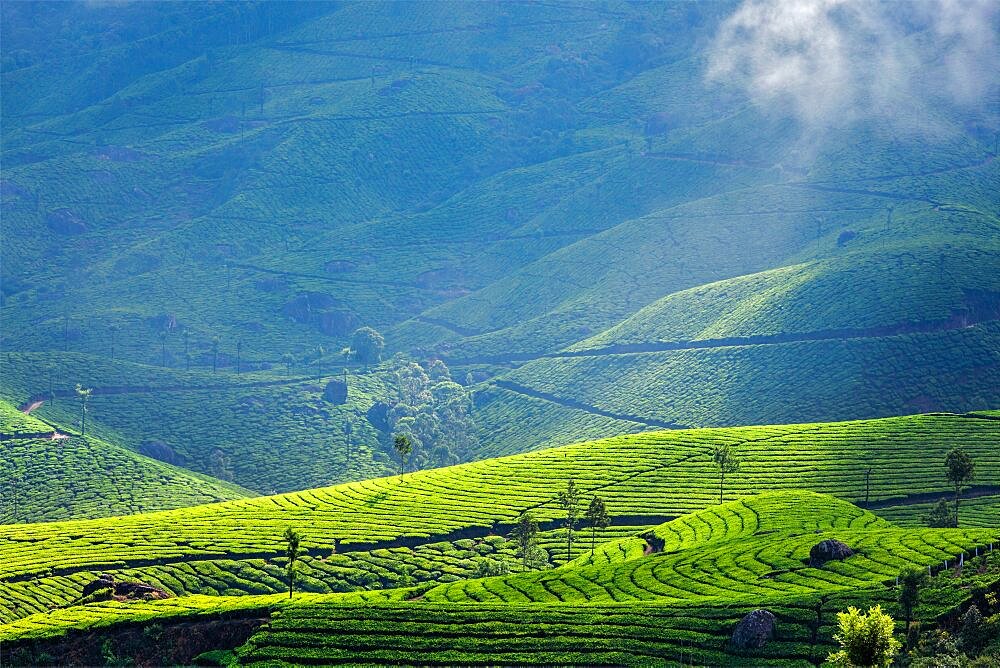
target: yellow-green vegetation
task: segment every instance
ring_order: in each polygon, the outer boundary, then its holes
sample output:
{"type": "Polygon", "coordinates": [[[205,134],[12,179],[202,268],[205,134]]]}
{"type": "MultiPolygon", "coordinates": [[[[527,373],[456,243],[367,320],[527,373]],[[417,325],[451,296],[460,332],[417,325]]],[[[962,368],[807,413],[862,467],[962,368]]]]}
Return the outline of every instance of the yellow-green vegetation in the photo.
{"type": "Polygon", "coordinates": [[[936,575],[927,583],[915,617],[929,621],[1000,582],[1000,551],[988,552],[990,543],[1000,541],[999,530],[902,530],[844,501],[808,492],[777,492],[744,498],[690,514],[633,537],[603,542],[599,549],[553,570],[374,592],[346,594],[300,594],[290,601],[282,595],[210,596],[197,595],[159,601],[93,603],[29,616],[0,626],[0,638],[17,649],[27,642],[58,638],[71,631],[107,632],[118,625],[270,616],[270,620],[236,654],[243,664],[356,662],[391,665],[420,652],[422,662],[550,664],[554,661],[595,664],[631,664],[678,660],[682,653],[691,661],[713,665],[807,666],[833,651],[838,612],[852,605],[881,604],[888,612],[897,613],[894,579],[902,567],[930,568],[936,575]],[[774,637],[761,648],[737,648],[728,639],[742,616],[763,607],[778,619],[774,637]],[[855,552],[843,559],[810,564],[810,547],[830,538],[845,541],[855,552]],[[966,570],[955,568],[957,555],[966,555],[966,570]]]}
{"type": "MultiPolygon", "coordinates": [[[[109,519],[0,527],[0,589],[4,594],[3,620],[15,619],[48,607],[70,604],[97,570],[126,571],[132,578],[156,580],[171,592],[262,593],[279,591],[285,586],[280,565],[285,527],[295,527],[303,539],[303,591],[344,591],[431,581],[447,572],[448,552],[466,560],[510,550],[510,546],[481,544],[491,532],[508,533],[519,513],[530,508],[549,529],[557,526],[563,514],[555,495],[572,477],[586,503],[594,493],[603,497],[616,524],[648,525],[712,506],[718,501],[718,480],[712,457],[715,446],[728,445],[743,462],[739,472],[727,477],[725,495],[730,500],[773,490],[812,490],[863,504],[866,472],[870,468],[868,501],[886,507],[907,505],[913,493],[946,494],[949,488],[943,473],[943,457],[952,446],[961,445],[977,460],[977,485],[997,485],[1000,421],[961,415],[928,415],[857,422],[672,431],[638,434],[486,461],[290,494],[109,519]],[[382,568],[365,565],[368,552],[382,568]],[[439,549],[427,544],[452,541],[439,549]]],[[[566,555],[558,532],[545,542],[553,555],[566,555]]],[[[470,562],[450,572],[462,578],[477,567],[470,562]]],[[[576,557],[589,536],[577,535],[576,557]]],[[[783,548],[794,553],[803,545],[794,541],[783,548]]]]}

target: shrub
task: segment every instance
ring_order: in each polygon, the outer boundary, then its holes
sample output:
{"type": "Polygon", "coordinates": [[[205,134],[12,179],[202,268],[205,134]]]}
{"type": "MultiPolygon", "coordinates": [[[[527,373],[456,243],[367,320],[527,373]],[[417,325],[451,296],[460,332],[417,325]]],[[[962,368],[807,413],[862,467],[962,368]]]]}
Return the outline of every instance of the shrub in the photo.
{"type": "Polygon", "coordinates": [[[895,626],[893,619],[882,611],[880,606],[874,606],[864,615],[856,607],[849,607],[846,612],[837,613],[839,632],[833,636],[840,643],[842,650],[827,657],[831,664],[845,668],[860,667],[883,667],[889,665],[902,645],[893,635],[895,626]]]}

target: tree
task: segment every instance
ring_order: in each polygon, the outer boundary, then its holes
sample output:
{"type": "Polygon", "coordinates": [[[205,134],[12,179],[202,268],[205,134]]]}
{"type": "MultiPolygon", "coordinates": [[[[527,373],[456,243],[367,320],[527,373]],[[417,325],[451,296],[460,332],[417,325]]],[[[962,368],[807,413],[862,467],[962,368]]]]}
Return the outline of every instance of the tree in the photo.
{"type": "Polygon", "coordinates": [[[120,325],[114,323],[109,326],[110,341],[111,347],[110,353],[111,361],[115,361],[115,346],[116,342],[117,334],[120,330],[120,325]]]}
{"type": "Polygon", "coordinates": [[[991,633],[978,607],[974,603],[960,619],[959,648],[971,657],[979,654],[990,641],[991,633]]]}
{"type": "Polygon", "coordinates": [[[218,336],[214,336],[211,342],[211,347],[213,359],[212,365],[213,367],[213,373],[215,373],[217,369],[217,363],[219,351],[220,340],[218,336]]]}
{"type": "Polygon", "coordinates": [[[363,327],[356,330],[353,334],[351,348],[355,357],[367,367],[370,363],[376,363],[380,361],[385,345],[384,337],[377,331],[370,327],[363,327]]]}
{"type": "Polygon", "coordinates": [[[590,524],[592,529],[592,555],[596,548],[596,532],[598,528],[604,529],[610,525],[611,519],[607,511],[605,502],[600,496],[594,496],[586,512],[586,518],[590,524]]]}
{"type": "Polygon", "coordinates": [[[539,527],[537,522],[530,511],[525,511],[520,514],[512,531],[511,536],[518,544],[518,548],[522,558],[522,563],[525,570],[529,570],[530,557],[532,553],[536,548],[538,539],[539,527]]]}
{"type": "Polygon", "coordinates": [[[291,353],[284,353],[281,358],[281,362],[286,365],[287,371],[290,376],[292,372],[295,359],[291,353]]]}
{"type": "Polygon", "coordinates": [[[92,388],[84,388],[78,383],[75,388],[76,396],[81,400],[81,436],[85,436],[86,418],[88,411],[88,403],[92,392],[92,388]]]}
{"type": "Polygon", "coordinates": [[[351,464],[352,448],[352,442],[353,424],[350,418],[347,418],[344,423],[343,428],[343,432],[346,438],[346,451],[345,474],[349,469],[351,464]]]}
{"type": "Polygon", "coordinates": [[[343,370],[345,383],[347,382],[348,374],[348,368],[352,354],[352,349],[348,346],[341,349],[341,354],[344,359],[344,365],[343,370]]]}
{"type": "Polygon", "coordinates": [[[941,498],[926,517],[927,525],[932,528],[954,528],[956,525],[956,517],[946,499],[941,498]]]}
{"type": "Polygon", "coordinates": [[[405,434],[395,434],[393,445],[400,459],[400,475],[402,476],[404,472],[407,459],[412,451],[412,442],[409,436],[405,434]]]}
{"type": "Polygon", "coordinates": [[[975,462],[963,448],[953,448],[948,453],[945,460],[947,480],[954,486],[955,492],[954,500],[955,512],[955,527],[959,526],[959,508],[961,488],[963,484],[973,481],[975,477],[975,462]]]}
{"type": "Polygon", "coordinates": [[[923,569],[909,568],[901,572],[899,578],[900,589],[899,596],[899,604],[902,611],[908,628],[912,620],[912,614],[914,609],[919,602],[920,592],[921,587],[926,583],[927,574],[923,569]]]}
{"type": "Polygon", "coordinates": [[[559,492],[558,497],[559,503],[567,514],[564,523],[567,533],[567,563],[571,558],[571,551],[574,531],[578,515],[579,494],[574,480],[570,477],[565,491],[559,492]]]}
{"type": "Polygon", "coordinates": [[[296,577],[296,564],[299,554],[300,538],[297,532],[290,527],[285,530],[284,537],[287,547],[287,555],[288,561],[286,567],[286,573],[288,578],[289,594],[290,599],[293,597],[294,585],[296,577]]]}
{"type": "Polygon", "coordinates": [[[725,475],[735,473],[740,469],[740,461],[728,444],[720,447],[715,448],[713,456],[713,460],[719,472],[720,478],[720,492],[719,503],[722,504],[724,499],[723,495],[725,475]]]}
{"type": "Polygon", "coordinates": [[[864,615],[856,607],[849,607],[846,612],[837,613],[839,632],[833,636],[840,644],[841,650],[828,656],[827,660],[833,665],[847,668],[874,667],[882,668],[889,666],[902,644],[894,637],[894,622],[891,616],[882,612],[881,606],[874,606],[864,615]]]}
{"type": "Polygon", "coordinates": [[[236,370],[238,376],[241,372],[241,364],[242,340],[238,339],[236,343],[236,370]]]}
{"type": "Polygon", "coordinates": [[[168,334],[167,330],[160,330],[159,336],[161,344],[161,364],[164,368],[167,366],[166,351],[166,345],[168,334]]]}

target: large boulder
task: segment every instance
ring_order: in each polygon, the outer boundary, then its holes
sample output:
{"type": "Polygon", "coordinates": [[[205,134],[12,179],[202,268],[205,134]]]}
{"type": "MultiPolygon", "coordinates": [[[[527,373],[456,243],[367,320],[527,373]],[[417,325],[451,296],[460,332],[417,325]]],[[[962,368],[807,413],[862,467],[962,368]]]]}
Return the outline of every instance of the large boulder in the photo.
{"type": "Polygon", "coordinates": [[[326,401],[335,405],[341,405],[345,404],[347,400],[348,388],[347,383],[343,380],[339,379],[335,379],[328,382],[323,392],[323,399],[326,401]]]}
{"type": "Polygon", "coordinates": [[[854,551],[849,546],[842,542],[834,539],[826,539],[813,546],[810,551],[809,566],[814,567],[818,567],[831,560],[843,560],[853,555],[854,551]]]}
{"type": "Polygon", "coordinates": [[[760,649],[770,640],[774,638],[776,627],[776,616],[768,610],[757,609],[744,616],[735,628],[731,637],[731,643],[734,648],[742,650],[760,649]]]}

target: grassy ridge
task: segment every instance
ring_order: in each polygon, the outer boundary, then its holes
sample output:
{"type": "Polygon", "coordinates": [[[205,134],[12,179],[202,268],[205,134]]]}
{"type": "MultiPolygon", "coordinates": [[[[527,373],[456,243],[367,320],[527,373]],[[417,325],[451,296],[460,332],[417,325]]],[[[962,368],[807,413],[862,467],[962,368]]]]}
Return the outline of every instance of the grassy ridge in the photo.
{"type": "Polygon", "coordinates": [[[281,596],[191,596],[154,602],[96,603],[30,616],[0,626],[0,636],[17,652],[27,641],[59,637],[75,629],[99,634],[119,624],[156,623],[270,615],[270,620],[237,653],[242,664],[338,662],[397,663],[420,651],[421,661],[472,664],[544,664],[558,661],[642,665],[682,659],[714,665],[811,665],[831,651],[836,612],[850,605],[880,604],[896,615],[895,590],[884,586],[905,566],[926,567],[965,551],[968,557],[965,570],[941,570],[926,587],[915,618],[929,621],[953,609],[973,593],[997,586],[997,555],[974,556],[976,549],[999,539],[996,530],[925,530],[917,534],[903,531],[848,503],[809,492],[778,492],[749,497],[688,515],[636,536],[604,542],[600,549],[554,570],[494,578],[464,580],[436,587],[334,595],[299,594],[293,602],[281,596]],[[738,650],[727,641],[741,616],[761,606],[775,613],[778,621],[776,636],[761,650],[738,650]],[[855,556],[813,567],[804,563],[810,546],[830,536],[845,540],[856,550],[855,556]],[[633,548],[655,542],[659,552],[633,548]]]}
{"type": "MultiPolygon", "coordinates": [[[[0,589],[30,598],[32,590],[63,577],[57,589],[75,590],[89,571],[100,569],[142,569],[169,564],[279,558],[283,551],[282,532],[290,525],[302,532],[303,546],[313,557],[327,555],[335,543],[364,549],[452,540],[471,530],[486,535],[495,522],[511,523],[523,509],[534,508],[541,520],[555,520],[561,515],[553,496],[571,476],[585,493],[605,496],[612,516],[649,517],[676,516],[718,503],[718,483],[710,461],[713,447],[725,444],[735,447],[744,462],[742,472],[727,482],[728,499],[771,490],[814,490],[854,501],[864,498],[864,470],[872,466],[871,500],[899,504],[915,491],[947,493],[942,464],[947,449],[959,444],[978,460],[978,485],[998,484],[1000,421],[955,415],[931,415],[847,423],[711,429],[637,434],[482,462],[284,495],[103,520],[0,527],[0,589]],[[23,550],[23,540],[31,540],[32,551],[23,550]]],[[[21,616],[12,606],[2,614],[8,619],[21,616]]]]}

